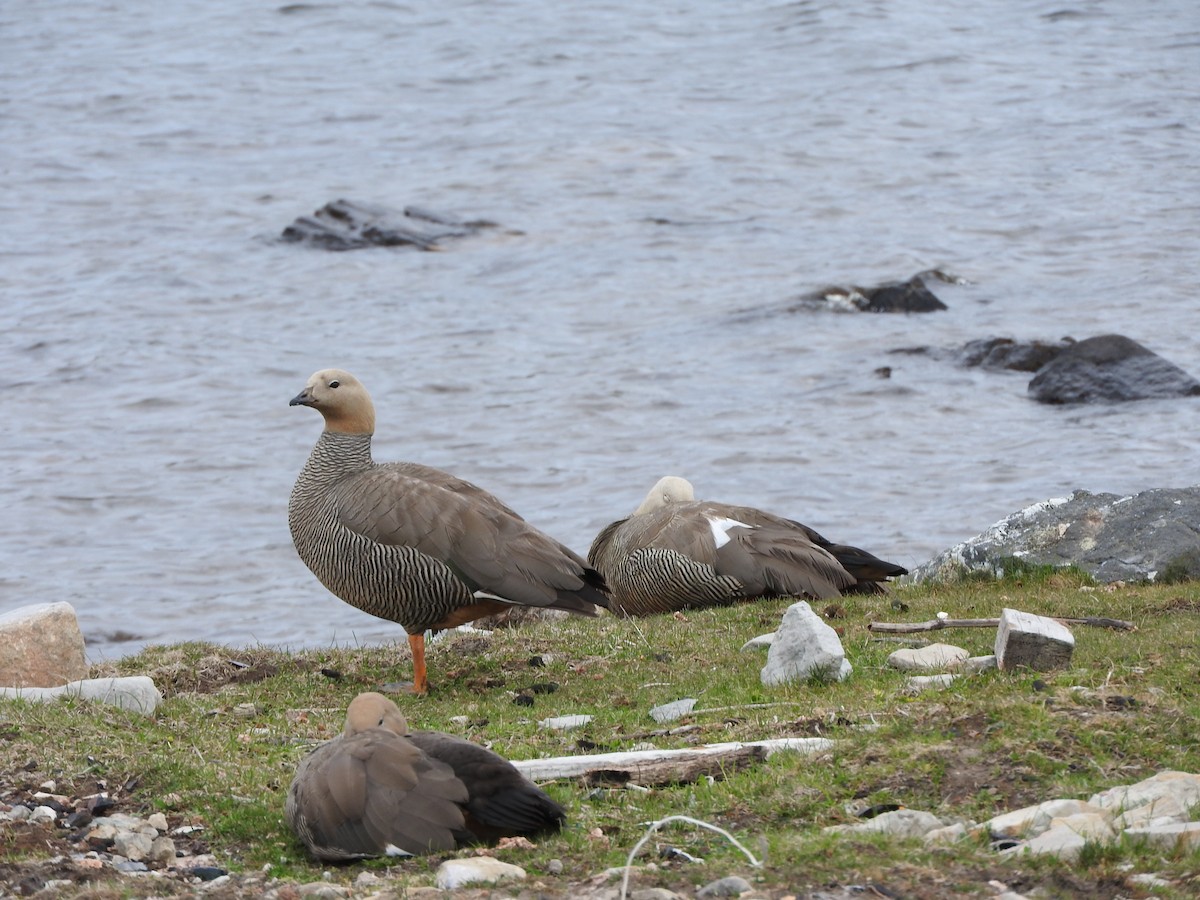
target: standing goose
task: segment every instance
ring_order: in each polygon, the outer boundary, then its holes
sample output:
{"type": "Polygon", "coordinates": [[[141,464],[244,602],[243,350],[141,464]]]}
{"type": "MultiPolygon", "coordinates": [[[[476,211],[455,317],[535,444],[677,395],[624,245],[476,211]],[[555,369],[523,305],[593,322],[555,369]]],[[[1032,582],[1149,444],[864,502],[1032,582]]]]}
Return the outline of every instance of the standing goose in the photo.
{"type": "Polygon", "coordinates": [[[339,860],[451,850],[477,842],[494,843],[503,836],[531,835],[560,829],[565,819],[565,810],[498,755],[470,741],[435,732],[408,732],[406,720],[392,701],[378,693],[363,693],[349,705],[343,734],[318,747],[299,764],[288,793],[284,812],[290,826],[316,859],[339,860]]]}
{"type": "Polygon", "coordinates": [[[695,500],[692,485],[682,477],[666,476],[657,483],[631,517],[613,522],[599,533],[589,551],[589,560],[603,575],[611,593],[610,608],[626,615],[643,615],[725,604],[762,597],[801,595],[823,599],[849,592],[880,592],[885,579],[908,571],[860,549],[831,543],[806,525],[752,508],[695,500]]]}
{"type": "Polygon", "coordinates": [[[454,627],[520,605],[591,615],[608,602],[602,578],[576,554],[541,532],[485,490],[440,470],[413,463],[375,463],[370,452],[376,413],[364,385],[347,372],[329,369],[316,372],[289,405],[313,407],[324,416],[325,427],[293,487],[289,504],[289,526],[299,556],[325,586],[340,599],[372,615],[398,622],[408,633],[414,668],[413,693],[427,691],[423,632],[454,627]]]}

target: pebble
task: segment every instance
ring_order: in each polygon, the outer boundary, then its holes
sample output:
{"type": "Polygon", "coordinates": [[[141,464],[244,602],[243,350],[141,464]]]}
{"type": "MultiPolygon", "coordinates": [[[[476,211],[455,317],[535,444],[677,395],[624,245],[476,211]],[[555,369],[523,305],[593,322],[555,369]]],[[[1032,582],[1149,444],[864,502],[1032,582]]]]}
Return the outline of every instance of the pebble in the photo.
{"type": "Polygon", "coordinates": [[[896,650],[887,659],[887,665],[902,671],[916,671],[957,667],[970,656],[968,651],[959,647],[942,643],[935,643],[919,648],[907,648],[896,650]]]}
{"type": "Polygon", "coordinates": [[[451,859],[444,862],[438,867],[435,878],[439,889],[452,891],[471,884],[492,884],[506,880],[523,880],[527,877],[525,870],[518,866],[489,857],[473,857],[475,858],[451,859]]]}
{"type": "Polygon", "coordinates": [[[538,721],[538,725],[543,728],[553,730],[568,730],[586,725],[593,720],[593,716],[589,715],[569,715],[549,718],[538,721]]]}
{"type": "Polygon", "coordinates": [[[676,720],[690,713],[695,707],[698,701],[694,698],[686,698],[661,705],[650,709],[649,714],[656,722],[663,723],[676,720]]]}
{"type": "Polygon", "coordinates": [[[939,674],[924,676],[910,676],[906,678],[903,689],[906,694],[916,694],[929,689],[944,689],[949,687],[959,676],[955,674],[939,674]]]}

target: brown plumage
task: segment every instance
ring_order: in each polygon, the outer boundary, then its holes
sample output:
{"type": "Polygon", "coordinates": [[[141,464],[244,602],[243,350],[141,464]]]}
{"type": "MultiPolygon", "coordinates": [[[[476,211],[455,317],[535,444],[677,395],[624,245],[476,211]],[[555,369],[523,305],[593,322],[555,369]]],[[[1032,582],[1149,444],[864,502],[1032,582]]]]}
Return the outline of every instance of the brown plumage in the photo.
{"type": "Polygon", "coordinates": [[[611,593],[610,609],[628,615],[643,615],[725,604],[762,597],[801,596],[823,599],[849,592],[880,592],[884,580],[908,571],[858,548],[832,543],[806,525],[749,507],[695,500],[691,483],[669,475],[658,482],[632,516],[609,524],[594,540],[587,558],[603,575],[611,593]]]}
{"type": "Polygon", "coordinates": [[[347,372],[331,369],[316,372],[289,405],[311,406],[322,414],[326,425],[293,488],[289,505],[289,524],[298,555],[330,591],[344,601],[375,616],[396,621],[407,630],[414,660],[414,692],[425,692],[424,631],[451,628],[502,611],[515,604],[592,615],[608,602],[602,578],[574,552],[542,533],[485,490],[445,472],[415,463],[374,463],[370,450],[375,421],[374,407],[363,385],[347,372]]]}
{"type": "Polygon", "coordinates": [[[286,820],[314,857],[326,861],[451,850],[477,842],[492,843],[505,836],[529,836],[559,830],[566,818],[563,808],[519,773],[510,763],[491,751],[463,739],[435,732],[408,732],[407,722],[394,703],[379,693],[363,693],[349,705],[343,734],[319,746],[301,762],[289,789],[285,807],[286,820]]]}

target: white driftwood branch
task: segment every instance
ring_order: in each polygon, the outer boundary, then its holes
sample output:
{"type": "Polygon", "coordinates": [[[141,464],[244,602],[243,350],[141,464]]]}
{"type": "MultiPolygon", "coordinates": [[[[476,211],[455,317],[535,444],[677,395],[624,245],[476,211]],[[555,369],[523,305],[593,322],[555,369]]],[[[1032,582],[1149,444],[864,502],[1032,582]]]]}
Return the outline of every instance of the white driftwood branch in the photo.
{"type": "Polygon", "coordinates": [[[753,747],[761,747],[768,756],[776,752],[785,751],[813,754],[830,749],[834,742],[824,738],[780,738],[760,741],[719,743],[699,747],[668,750],[644,750],[560,757],[555,758],[512,761],[513,765],[529,779],[537,781],[577,777],[591,772],[632,768],[672,760],[683,761],[734,753],[753,747]]]}
{"type": "MultiPolygon", "coordinates": [[[[946,618],[914,623],[895,623],[873,622],[868,625],[868,631],[898,634],[930,631],[953,627],[970,628],[997,628],[1000,623],[1000,618],[968,619],[954,619],[946,618]]],[[[1069,625],[1081,625],[1127,631],[1135,630],[1134,622],[1102,617],[1067,618],[1061,617],[1050,617],[1061,623],[1069,625]]]]}

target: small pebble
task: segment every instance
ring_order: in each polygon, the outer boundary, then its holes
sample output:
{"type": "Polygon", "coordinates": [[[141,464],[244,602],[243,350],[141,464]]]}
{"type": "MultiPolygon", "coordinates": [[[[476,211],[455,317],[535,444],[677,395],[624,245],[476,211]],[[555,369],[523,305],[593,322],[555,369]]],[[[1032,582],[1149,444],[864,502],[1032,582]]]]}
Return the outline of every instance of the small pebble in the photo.
{"type": "Polygon", "coordinates": [[[547,864],[547,873],[555,875],[560,875],[564,870],[564,865],[561,859],[553,858],[547,864]]]}

